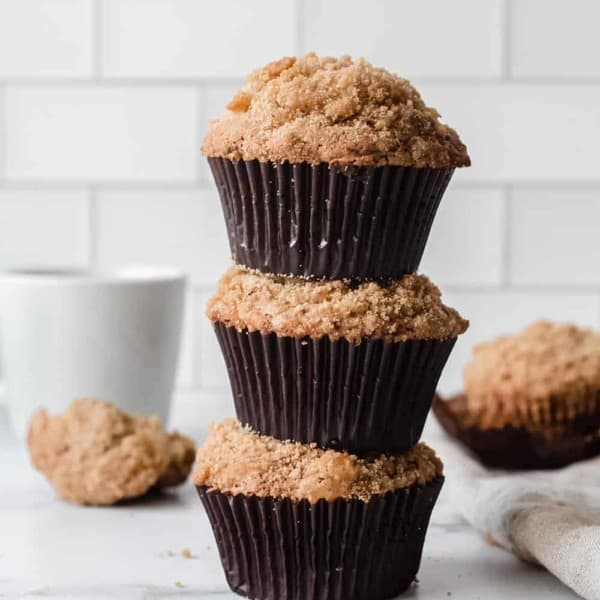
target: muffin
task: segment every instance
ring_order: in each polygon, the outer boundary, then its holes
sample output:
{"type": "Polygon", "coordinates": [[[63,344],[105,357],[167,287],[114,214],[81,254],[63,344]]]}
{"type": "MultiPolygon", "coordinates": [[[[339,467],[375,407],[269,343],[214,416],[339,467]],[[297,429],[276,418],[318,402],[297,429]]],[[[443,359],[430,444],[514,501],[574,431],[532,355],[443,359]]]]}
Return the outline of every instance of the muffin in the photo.
{"type": "Polygon", "coordinates": [[[157,416],[138,416],[118,410],[115,405],[100,399],[76,399],[64,414],[50,416],[45,409],[39,410],[32,419],[29,429],[27,443],[32,463],[49,481],[63,500],[82,505],[110,505],[142,496],[152,489],[176,486],[185,482],[191,470],[195,455],[195,443],[179,433],[167,433],[157,416]]]}
{"type": "Polygon", "coordinates": [[[427,106],[410,82],[375,66],[362,59],[319,57],[312,52],[301,58],[284,58],[252,73],[227,107],[225,114],[213,121],[204,141],[203,152],[208,158],[221,197],[233,259],[239,264],[269,273],[332,279],[396,279],[418,268],[438,205],[455,168],[471,165],[466,149],[455,131],[441,122],[437,111],[427,106]]]}
{"type": "Polygon", "coordinates": [[[208,440],[198,452],[194,480],[212,526],[228,582],[233,591],[258,600],[305,600],[309,598],[352,598],[356,600],[377,600],[394,597],[409,587],[417,574],[429,518],[443,482],[442,465],[432,450],[420,443],[404,455],[381,455],[371,459],[361,459],[346,453],[260,436],[232,419],[212,426],[208,440]]]}
{"type": "Polygon", "coordinates": [[[443,427],[467,446],[486,464],[494,467],[524,469],[556,468],[600,453],[600,333],[568,324],[560,324],[542,321],[532,325],[517,335],[504,336],[475,348],[472,360],[464,371],[464,393],[445,402],[438,398],[434,403],[434,411],[443,427]]]}
{"type": "Polygon", "coordinates": [[[442,304],[440,290],[422,275],[409,275],[385,285],[372,282],[316,281],[265,274],[234,266],[224,275],[207,307],[207,314],[213,324],[226,361],[238,418],[258,432],[279,438],[361,453],[383,450],[397,452],[407,450],[418,441],[442,370],[458,335],[466,330],[468,323],[456,311],[442,304]]]}

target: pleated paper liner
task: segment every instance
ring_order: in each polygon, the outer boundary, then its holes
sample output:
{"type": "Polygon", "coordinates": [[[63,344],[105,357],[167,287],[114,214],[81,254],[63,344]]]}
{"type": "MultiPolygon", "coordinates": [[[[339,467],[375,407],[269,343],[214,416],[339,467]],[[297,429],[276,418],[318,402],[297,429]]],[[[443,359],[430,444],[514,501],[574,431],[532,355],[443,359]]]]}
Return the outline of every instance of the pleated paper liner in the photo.
{"type": "Polygon", "coordinates": [[[357,345],[343,339],[332,341],[325,337],[318,339],[286,337],[236,329],[217,322],[215,329],[228,369],[238,419],[260,433],[278,438],[346,450],[362,455],[373,452],[404,452],[419,440],[440,375],[456,339],[387,343],[382,340],[366,340],[357,345]]]}
{"type": "Polygon", "coordinates": [[[327,164],[289,163],[278,164],[258,161],[233,161],[221,158],[208,158],[221,197],[231,250],[235,261],[245,266],[265,272],[315,278],[340,279],[398,279],[405,274],[415,272],[418,268],[439,203],[453,173],[453,169],[435,169],[404,167],[335,167],[327,164]]]}
{"type": "Polygon", "coordinates": [[[228,583],[232,590],[241,595],[258,600],[381,600],[393,597],[407,589],[414,580],[419,568],[425,536],[431,513],[444,480],[440,477],[422,486],[414,486],[381,496],[374,496],[369,502],[339,499],[331,503],[324,500],[311,504],[306,500],[295,503],[288,499],[259,498],[255,496],[231,495],[214,491],[209,492],[205,486],[196,486],[211,523],[228,583]]]}
{"type": "Polygon", "coordinates": [[[494,468],[515,470],[559,468],[580,460],[591,458],[600,454],[600,414],[593,416],[586,415],[575,419],[572,423],[554,427],[552,435],[544,435],[540,432],[521,427],[506,426],[493,429],[482,429],[466,422],[466,398],[461,394],[445,400],[436,395],[433,404],[433,412],[444,430],[459,441],[485,465],[494,468]]]}

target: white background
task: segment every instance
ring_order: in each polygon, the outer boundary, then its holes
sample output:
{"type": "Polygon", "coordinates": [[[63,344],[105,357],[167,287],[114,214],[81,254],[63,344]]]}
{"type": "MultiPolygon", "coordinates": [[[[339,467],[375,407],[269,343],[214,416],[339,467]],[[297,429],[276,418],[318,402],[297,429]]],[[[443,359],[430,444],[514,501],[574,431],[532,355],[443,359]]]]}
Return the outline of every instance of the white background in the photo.
{"type": "MultiPolygon", "coordinates": [[[[444,389],[457,388],[472,344],[503,332],[515,331],[540,316],[598,326],[600,317],[600,81],[600,2],[591,0],[233,0],[0,0],[0,267],[31,265],[110,268],[131,263],[178,264],[191,274],[185,337],[178,381],[179,404],[227,395],[227,377],[202,306],[229,260],[219,201],[199,149],[208,118],[220,113],[248,71],[272,59],[314,50],[320,53],[361,55],[413,80],[425,96],[460,133],[470,151],[474,167],[457,173],[442,203],[421,269],[443,288],[445,298],[471,320],[471,331],[460,339],[444,376],[444,389]]],[[[204,419],[233,411],[226,399],[205,403],[204,419]]]]}

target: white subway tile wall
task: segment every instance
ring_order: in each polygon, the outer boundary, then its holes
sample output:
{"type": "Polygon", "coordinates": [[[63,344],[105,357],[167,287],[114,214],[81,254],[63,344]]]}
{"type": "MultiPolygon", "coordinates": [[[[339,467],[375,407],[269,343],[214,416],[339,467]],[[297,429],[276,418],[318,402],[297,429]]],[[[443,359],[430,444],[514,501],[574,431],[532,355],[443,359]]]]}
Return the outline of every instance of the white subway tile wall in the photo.
{"type": "Polygon", "coordinates": [[[500,286],[503,282],[503,262],[506,202],[506,192],[500,188],[479,188],[466,189],[450,185],[438,210],[421,265],[421,270],[440,286],[451,285],[500,286]]]}
{"type": "Polygon", "coordinates": [[[93,28],[93,0],[0,0],[0,77],[18,79],[64,77],[83,78],[91,76],[93,67],[93,47],[91,43],[93,28]]]}
{"type": "Polygon", "coordinates": [[[519,83],[508,80],[499,83],[439,84],[427,84],[420,87],[423,96],[428,103],[439,108],[444,120],[456,127],[467,144],[473,161],[472,167],[459,172],[459,181],[470,182],[525,183],[534,181],[579,183],[584,182],[600,183],[597,136],[600,131],[600,84],[571,84],[519,83]]]}
{"type": "Polygon", "coordinates": [[[25,189],[9,190],[0,188],[0,267],[5,268],[17,267],[80,268],[89,265],[90,235],[89,191],[84,189],[53,190],[25,189]]]}
{"type": "Polygon", "coordinates": [[[103,0],[103,62],[101,72],[110,77],[132,77],[217,78],[238,77],[277,56],[294,54],[296,49],[296,2],[273,0],[254,0],[247,2],[239,0],[103,0]]]}
{"type": "Polygon", "coordinates": [[[509,228],[512,236],[509,251],[509,270],[511,283],[518,285],[536,284],[581,286],[594,285],[600,287],[600,196],[597,191],[547,188],[530,190],[515,190],[511,197],[509,228]]]}
{"type": "Polygon", "coordinates": [[[163,181],[192,182],[196,176],[198,92],[187,87],[103,87],[87,84],[81,85],[27,86],[9,85],[6,90],[5,106],[6,134],[5,146],[7,179],[26,181],[44,180],[57,181],[121,181],[152,182],[163,181]]]}
{"type": "MultiPolygon", "coordinates": [[[[234,83],[209,85],[205,87],[200,108],[199,117],[200,124],[199,129],[199,140],[202,140],[209,126],[210,121],[224,112],[225,108],[237,91],[244,80],[240,79],[234,83]]],[[[199,176],[201,180],[210,183],[212,179],[209,166],[204,157],[200,157],[200,167],[199,176]]]]}
{"type": "Polygon", "coordinates": [[[194,286],[210,286],[216,281],[230,263],[226,230],[216,189],[197,190],[99,191],[96,197],[96,257],[98,266],[103,269],[111,270],[125,263],[132,264],[150,263],[159,265],[167,261],[185,270],[194,286]]]}
{"type": "Polygon", "coordinates": [[[178,383],[181,415],[201,396],[206,419],[231,412],[226,371],[203,306],[229,261],[225,230],[217,194],[199,150],[208,120],[221,112],[247,72],[269,60],[314,49],[322,53],[362,55],[415,80],[423,95],[460,133],[469,148],[474,167],[457,172],[436,219],[421,269],[442,286],[446,299],[471,319],[471,330],[459,340],[442,381],[443,391],[460,389],[461,372],[474,343],[520,328],[540,316],[600,327],[600,57],[600,38],[595,34],[600,8],[596,0],[421,0],[381,0],[377,4],[353,0],[0,0],[0,267],[24,266],[112,268],[128,264],[172,264],[189,272],[190,280],[178,383]]]}
{"type": "Polygon", "coordinates": [[[408,77],[440,77],[444,79],[469,77],[498,78],[502,71],[502,32],[504,15],[502,0],[455,0],[448,2],[437,0],[380,0],[371,6],[363,0],[306,0],[304,14],[303,49],[330,55],[350,54],[356,56],[364,56],[375,63],[383,65],[408,77]]]}
{"type": "Polygon", "coordinates": [[[567,78],[575,78],[600,77],[600,38],[597,34],[597,25],[600,20],[600,4],[595,0],[548,1],[544,0],[519,0],[514,2],[514,8],[509,25],[512,33],[514,60],[511,66],[511,74],[518,78],[542,78],[546,77],[567,78]]]}

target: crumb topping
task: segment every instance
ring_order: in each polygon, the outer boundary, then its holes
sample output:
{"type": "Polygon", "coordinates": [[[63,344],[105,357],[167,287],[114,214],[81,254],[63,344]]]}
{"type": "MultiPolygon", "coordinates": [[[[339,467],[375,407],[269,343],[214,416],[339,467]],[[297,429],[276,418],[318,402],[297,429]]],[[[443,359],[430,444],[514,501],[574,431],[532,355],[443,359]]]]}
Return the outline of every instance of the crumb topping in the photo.
{"type": "Polygon", "coordinates": [[[319,338],[326,335],[332,340],[344,338],[357,344],[364,339],[383,339],[392,343],[412,339],[448,339],[463,333],[469,324],[457,311],[444,305],[438,288],[423,275],[405,275],[402,279],[386,285],[370,282],[353,285],[350,281],[338,280],[310,281],[305,279],[263,274],[234,265],[229,269],[220,281],[216,292],[207,305],[207,315],[214,322],[221,322],[228,326],[266,333],[273,332],[280,336],[319,338]]]}
{"type": "Polygon", "coordinates": [[[583,329],[571,324],[562,324],[540,321],[530,326],[517,335],[500,337],[493,341],[477,346],[464,374],[464,386],[470,415],[484,428],[501,427],[507,424],[530,427],[551,425],[573,420],[577,416],[597,413],[600,409],[600,334],[590,329],[583,329]]]}
{"type": "Polygon", "coordinates": [[[287,57],[254,71],[227,107],[227,112],[213,121],[204,141],[203,151],[206,156],[259,161],[326,163],[342,165],[390,165],[437,168],[469,167],[470,161],[466,148],[455,131],[440,121],[440,114],[433,108],[427,107],[418,92],[409,81],[373,66],[364,59],[321,57],[310,53],[298,59],[287,57]]]}
{"type": "Polygon", "coordinates": [[[255,495],[261,497],[289,498],[296,502],[307,498],[313,504],[322,498],[330,502],[338,498],[350,499],[355,498],[367,502],[371,497],[418,484],[424,484],[441,475],[443,470],[442,463],[431,448],[421,442],[402,455],[382,455],[373,459],[362,459],[344,452],[320,449],[314,444],[303,444],[278,440],[272,437],[257,434],[234,419],[229,419],[211,426],[208,439],[198,451],[193,479],[197,485],[206,485],[212,490],[234,494],[255,495]]]}
{"type": "Polygon", "coordinates": [[[27,441],[32,462],[48,479],[62,498],[78,504],[91,504],[100,505],[113,504],[121,500],[141,496],[154,486],[162,487],[178,485],[186,480],[194,460],[195,446],[192,440],[176,433],[168,435],[157,416],[139,417],[118,410],[114,405],[99,399],[80,399],[74,401],[63,415],[50,416],[45,409],[38,411],[31,422],[27,441]]]}

